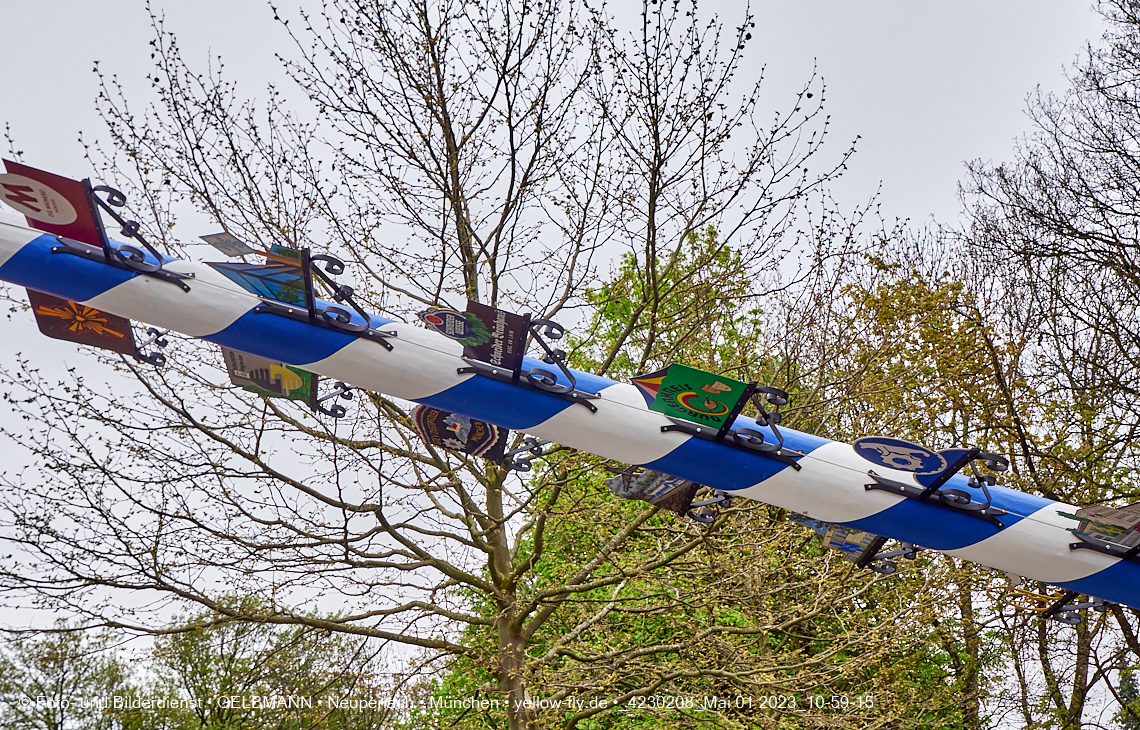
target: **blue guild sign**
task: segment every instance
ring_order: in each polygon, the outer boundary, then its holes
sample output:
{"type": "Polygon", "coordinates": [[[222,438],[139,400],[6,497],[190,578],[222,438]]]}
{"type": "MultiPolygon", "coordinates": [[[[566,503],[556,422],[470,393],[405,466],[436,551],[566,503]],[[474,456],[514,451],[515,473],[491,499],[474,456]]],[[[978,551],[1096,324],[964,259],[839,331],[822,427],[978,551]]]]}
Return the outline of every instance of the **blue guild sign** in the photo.
{"type": "Polygon", "coordinates": [[[851,444],[859,456],[872,463],[883,467],[926,475],[939,473],[947,468],[947,462],[940,454],[918,445],[888,437],[872,436],[858,439],[851,444]]]}

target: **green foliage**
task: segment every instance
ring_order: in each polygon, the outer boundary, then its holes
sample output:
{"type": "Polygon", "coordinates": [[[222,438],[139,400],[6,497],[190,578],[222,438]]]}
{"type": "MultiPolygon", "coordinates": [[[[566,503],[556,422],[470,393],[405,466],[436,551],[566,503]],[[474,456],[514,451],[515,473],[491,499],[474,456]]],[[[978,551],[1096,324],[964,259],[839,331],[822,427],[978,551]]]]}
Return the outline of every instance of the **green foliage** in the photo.
{"type": "Polygon", "coordinates": [[[9,642],[7,649],[0,657],[0,728],[7,730],[107,730],[116,727],[112,713],[95,703],[109,700],[112,695],[127,688],[129,679],[127,668],[116,656],[106,635],[94,635],[72,630],[62,623],[57,625],[55,633],[22,637],[9,642]]]}
{"type": "Polygon", "coordinates": [[[751,283],[740,254],[718,240],[716,229],[710,225],[702,232],[691,231],[671,253],[646,262],[633,252],[622,256],[611,280],[584,295],[594,314],[583,339],[575,341],[575,366],[590,372],[604,372],[611,377],[625,377],[656,369],[675,361],[706,369],[715,363],[722,373],[736,377],[747,374],[746,359],[755,354],[755,340],[762,312],[750,294],[751,283]]]}
{"type": "MultiPolygon", "coordinates": [[[[357,729],[380,727],[391,714],[385,707],[360,709],[333,707],[328,698],[366,700],[390,697],[382,677],[373,674],[375,653],[366,642],[303,627],[279,627],[269,624],[225,621],[210,613],[179,619],[178,624],[198,627],[157,639],[149,665],[151,680],[135,692],[153,699],[163,698],[175,708],[141,708],[120,716],[124,728],[169,728],[173,730],[237,730],[243,728],[298,730],[306,728],[357,729]]],[[[248,611],[256,605],[244,605],[248,611]]]]}
{"type": "Polygon", "coordinates": [[[1140,730],[1140,690],[1132,667],[1120,670],[1117,692],[1122,706],[1116,718],[1121,730],[1140,730]]]}

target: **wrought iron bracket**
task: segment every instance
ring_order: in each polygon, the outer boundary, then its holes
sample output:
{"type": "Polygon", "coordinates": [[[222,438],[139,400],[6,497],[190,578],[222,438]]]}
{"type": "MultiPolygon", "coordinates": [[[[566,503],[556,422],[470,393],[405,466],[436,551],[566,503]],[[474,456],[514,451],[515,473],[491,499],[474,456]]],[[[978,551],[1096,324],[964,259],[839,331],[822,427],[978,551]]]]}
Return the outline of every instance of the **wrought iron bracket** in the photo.
{"type": "Polygon", "coordinates": [[[150,364],[156,367],[163,367],[167,362],[167,358],[164,353],[158,352],[147,353],[143,350],[153,344],[156,348],[165,348],[169,343],[166,337],[170,330],[161,330],[151,327],[146,330],[148,338],[136,347],[136,352],[133,357],[138,361],[150,364]]]}
{"type": "Polygon", "coordinates": [[[104,185],[92,186],[89,179],[84,179],[82,184],[88,199],[102,245],[105,261],[129,270],[176,284],[188,293],[190,289],[184,280],[194,278],[193,274],[170,272],[164,269],[164,256],[141,235],[141,225],[137,221],[125,219],[115,210],[126,206],[126,197],[120,190],[104,185]],[[139,243],[146,251],[128,244],[112,247],[98,210],[104,211],[118,223],[122,235],[139,243]],[[151,263],[146,260],[146,252],[150,253],[157,263],[151,263]],[[100,197],[97,193],[105,193],[106,200],[100,197]]]}
{"type": "Polygon", "coordinates": [[[109,248],[101,249],[60,236],[56,235],[58,243],[50,249],[53,254],[61,253],[79,256],[88,260],[94,261],[129,270],[139,274],[177,285],[186,292],[190,292],[190,287],[184,280],[194,278],[194,273],[178,273],[159,268],[144,270],[127,264],[125,260],[117,256],[109,256],[105,252],[109,250],[119,251],[130,248],[141,261],[143,257],[142,253],[130,246],[122,246],[118,249],[109,248]]]}
{"type": "Polygon", "coordinates": [[[1128,547],[1079,533],[1075,528],[1069,531],[1081,541],[1069,544],[1070,550],[1087,549],[1134,562],[1140,562],[1140,545],[1128,547]]]}
{"type": "Polygon", "coordinates": [[[334,302],[346,304],[366,322],[370,322],[370,315],[355,301],[353,288],[336,282],[329,274],[337,277],[345,272],[345,265],[343,261],[329,254],[312,254],[309,248],[304,248],[300,251],[307,310],[310,321],[319,322],[331,328],[353,334],[358,334],[370,329],[369,325],[353,322],[350,313],[342,307],[328,306],[318,310],[313,286],[314,276],[328,288],[334,302]],[[324,271],[316,264],[324,262],[324,271]]]}
{"type": "Polygon", "coordinates": [[[716,515],[714,511],[706,508],[715,506],[716,507],[726,509],[732,506],[733,495],[721,490],[716,490],[712,498],[692,503],[686,514],[690,519],[703,524],[710,524],[715,521],[716,515]],[[700,508],[700,512],[693,512],[696,508],[700,508]]]}
{"type": "Polygon", "coordinates": [[[1009,462],[1005,457],[985,452],[978,448],[972,448],[967,450],[935,478],[930,484],[925,486],[922,496],[925,499],[939,492],[939,489],[964,467],[970,465],[974,475],[970,482],[972,486],[996,485],[996,477],[990,476],[982,476],[973,464],[978,460],[985,460],[987,467],[994,471],[1004,471],[1008,468],[1009,462]]]}
{"type": "Polygon", "coordinates": [[[856,562],[858,568],[869,568],[881,574],[888,575],[897,572],[897,563],[894,559],[900,557],[907,560],[914,560],[923,548],[912,543],[901,542],[902,548],[890,551],[879,552],[889,539],[878,535],[865,549],[856,562]]]}
{"type": "MultiPolygon", "coordinates": [[[[566,397],[589,408],[593,413],[598,409],[587,401],[597,399],[600,395],[579,390],[573,373],[566,365],[566,352],[547,343],[546,338],[555,341],[561,339],[565,334],[565,328],[556,322],[545,319],[528,319],[527,324],[528,333],[544,352],[542,362],[557,367],[569,384],[565,385],[558,382],[557,377],[553,372],[542,368],[533,368],[525,374],[525,380],[530,386],[553,395],[566,397]]],[[[521,373],[515,373],[516,381],[521,373]]]]}
{"type": "Polygon", "coordinates": [[[543,446],[553,442],[549,440],[539,440],[532,436],[525,436],[523,445],[504,454],[503,465],[508,469],[521,472],[527,472],[531,470],[531,462],[533,458],[543,455],[543,446]]]}
{"type": "Polygon", "coordinates": [[[601,398],[599,394],[585,392],[574,389],[564,390],[565,386],[558,385],[559,390],[552,390],[537,382],[538,378],[531,377],[536,371],[544,373],[553,380],[553,374],[536,369],[531,371],[526,378],[516,378],[514,371],[508,368],[497,366],[467,357],[462,358],[469,365],[457,369],[457,374],[477,374],[506,383],[524,385],[538,391],[582,405],[596,413],[598,409],[590,400],[601,398]]]}
{"type": "Polygon", "coordinates": [[[316,399],[314,403],[314,408],[321,413],[328,415],[334,418],[340,418],[346,415],[346,408],[342,405],[338,403],[334,403],[327,407],[323,405],[324,402],[338,397],[342,399],[350,400],[354,397],[352,391],[356,389],[338,380],[334,385],[333,390],[329,393],[316,399]]]}
{"type": "Polygon", "coordinates": [[[930,504],[944,507],[966,515],[977,517],[988,521],[1001,531],[1006,526],[997,518],[1009,514],[1004,509],[973,501],[968,492],[956,489],[941,490],[932,493],[928,492],[928,488],[887,479],[869,469],[868,474],[874,482],[864,485],[866,491],[881,490],[930,504]]]}
{"type": "Polygon", "coordinates": [[[1117,603],[1090,596],[1089,601],[1075,604],[1070,603],[1080,594],[1066,589],[1062,596],[1053,604],[1041,614],[1043,619],[1050,619],[1068,625],[1076,625],[1080,623],[1079,611],[1090,608],[1098,612],[1104,612],[1117,603]]]}
{"type": "Polygon", "coordinates": [[[722,435],[720,431],[679,419],[666,416],[672,423],[661,427],[662,432],[679,431],[709,441],[721,443],[788,464],[798,471],[803,467],[795,460],[806,455],[802,452],[783,446],[782,437],[778,445],[765,442],[763,434],[755,430],[746,428],[730,429],[722,435]]]}
{"type": "Polygon", "coordinates": [[[350,316],[343,308],[329,306],[319,312],[320,316],[313,318],[307,308],[296,305],[291,305],[279,302],[264,301],[251,310],[255,313],[270,313],[300,321],[315,324],[376,342],[390,352],[394,349],[388,338],[397,338],[397,332],[393,330],[378,330],[365,325],[351,323],[350,316]],[[338,320],[338,316],[354,325],[351,329],[338,320]]]}

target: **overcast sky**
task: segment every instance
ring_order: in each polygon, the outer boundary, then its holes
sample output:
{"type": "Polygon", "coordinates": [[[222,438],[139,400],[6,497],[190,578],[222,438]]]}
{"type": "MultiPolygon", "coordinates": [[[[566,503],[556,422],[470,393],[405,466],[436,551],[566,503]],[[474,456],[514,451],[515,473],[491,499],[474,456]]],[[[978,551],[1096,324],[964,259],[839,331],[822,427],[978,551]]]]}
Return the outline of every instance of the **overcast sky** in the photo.
{"type": "MultiPolygon", "coordinates": [[[[1060,92],[1065,89],[1064,70],[1103,30],[1103,22],[1088,3],[1078,0],[965,0],[938,3],[907,0],[766,0],[752,4],[757,26],[745,74],[755,76],[766,66],[767,89],[761,108],[781,108],[816,65],[827,84],[827,107],[832,123],[832,152],[859,134],[858,151],[845,180],[835,191],[846,206],[871,197],[882,182],[881,202],[886,215],[953,223],[958,211],[955,190],[967,159],[1008,160],[1014,139],[1028,130],[1025,99],[1037,89],[1060,92]]],[[[152,34],[144,2],[133,0],[0,0],[4,39],[0,49],[0,121],[7,122],[28,164],[79,178],[88,174],[77,137],[100,138],[103,129],[93,110],[97,86],[93,61],[140,93],[145,91],[152,34]]],[[[256,0],[154,0],[154,7],[177,34],[188,59],[203,66],[209,54],[221,55],[249,94],[263,96],[264,82],[280,75],[273,51],[289,47],[267,4],[256,0]]],[[[739,2],[703,2],[701,14],[718,12],[731,26],[741,14],[739,2]]],[[[190,240],[201,231],[189,231],[181,236],[190,240]]]]}

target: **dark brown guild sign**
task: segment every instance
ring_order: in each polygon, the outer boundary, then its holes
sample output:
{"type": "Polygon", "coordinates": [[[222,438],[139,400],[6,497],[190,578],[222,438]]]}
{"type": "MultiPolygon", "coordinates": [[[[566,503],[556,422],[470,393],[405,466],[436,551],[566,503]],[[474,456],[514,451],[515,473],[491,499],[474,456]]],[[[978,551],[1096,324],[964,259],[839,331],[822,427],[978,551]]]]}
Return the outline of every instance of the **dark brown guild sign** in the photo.
{"type": "Polygon", "coordinates": [[[476,316],[489,334],[488,339],[477,344],[465,346],[464,353],[466,357],[510,370],[515,370],[521,366],[529,318],[472,301],[468,301],[467,314],[476,316]]]}
{"type": "Polygon", "coordinates": [[[504,457],[508,430],[458,414],[451,413],[427,406],[417,406],[411,415],[416,428],[421,437],[427,443],[485,458],[495,462],[501,462],[504,457]]]}
{"type": "Polygon", "coordinates": [[[28,289],[29,301],[41,332],[49,337],[97,347],[128,355],[137,355],[137,348],[129,320],[94,308],[28,289]]]}

